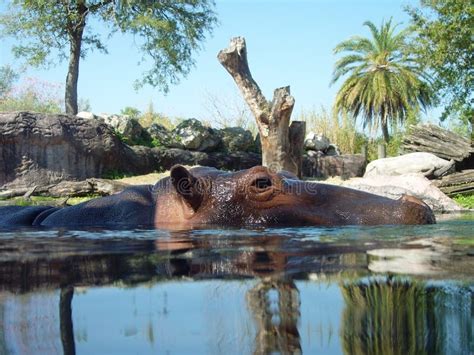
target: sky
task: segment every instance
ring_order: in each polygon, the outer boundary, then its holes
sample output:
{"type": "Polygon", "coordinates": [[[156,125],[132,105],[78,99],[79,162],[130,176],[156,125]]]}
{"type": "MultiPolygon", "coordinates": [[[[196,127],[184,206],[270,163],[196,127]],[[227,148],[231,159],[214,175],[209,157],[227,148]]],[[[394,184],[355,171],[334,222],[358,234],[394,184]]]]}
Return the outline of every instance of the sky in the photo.
{"type": "MultiPolygon", "coordinates": [[[[93,52],[81,61],[78,93],[80,98],[89,100],[93,113],[119,113],[125,106],[133,106],[144,112],[152,102],[155,110],[167,116],[186,118],[194,117],[208,122],[213,111],[212,101],[225,105],[244,105],[234,81],[217,60],[217,52],[227,47],[231,38],[237,36],[244,36],[247,44],[249,66],[253,76],[267,98],[271,99],[275,88],[289,85],[296,102],[293,118],[304,112],[323,107],[330,109],[340,83],[330,86],[333,67],[337,58],[332,51],[336,45],[354,35],[369,36],[369,30],[362,24],[369,19],[377,25],[390,18],[402,28],[408,24],[409,19],[403,8],[407,5],[417,6],[418,0],[396,0],[223,0],[215,2],[219,24],[202,45],[202,49],[195,54],[195,66],[186,78],[182,78],[179,84],[170,87],[169,93],[165,95],[155,88],[145,87],[137,91],[133,90],[133,83],[144,70],[138,63],[141,56],[132,39],[116,35],[108,43],[109,54],[93,52]]],[[[63,85],[66,75],[66,62],[56,67],[46,70],[29,70],[23,75],[63,85]]],[[[0,65],[10,64],[19,67],[10,51],[12,40],[2,39],[0,54],[0,65]]]]}

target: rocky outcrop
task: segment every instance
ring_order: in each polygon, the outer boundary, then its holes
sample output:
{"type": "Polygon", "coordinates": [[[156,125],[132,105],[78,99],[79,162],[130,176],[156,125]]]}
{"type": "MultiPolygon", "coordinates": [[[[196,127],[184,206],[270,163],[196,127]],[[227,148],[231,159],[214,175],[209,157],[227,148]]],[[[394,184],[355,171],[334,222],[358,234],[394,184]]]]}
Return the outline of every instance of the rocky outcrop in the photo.
{"type": "Polygon", "coordinates": [[[254,143],[254,139],[251,132],[240,127],[229,127],[218,130],[218,133],[221,137],[224,146],[224,150],[231,152],[247,151],[251,150],[254,143]]]}
{"type": "Polygon", "coordinates": [[[440,158],[430,153],[420,152],[393,157],[380,159],[373,161],[367,165],[366,171],[363,177],[371,177],[381,175],[394,176],[408,174],[419,173],[429,178],[438,178],[454,171],[455,168],[454,161],[448,161],[440,158]]]}
{"type": "Polygon", "coordinates": [[[183,150],[184,146],[181,141],[181,138],[174,133],[168,130],[162,125],[156,123],[152,123],[148,129],[148,131],[152,139],[153,144],[160,147],[179,148],[183,150]]]}
{"type": "Polygon", "coordinates": [[[304,147],[306,150],[321,151],[323,152],[327,150],[331,144],[328,138],[321,134],[318,134],[314,132],[310,132],[306,135],[304,143],[304,147]]]}
{"type": "Polygon", "coordinates": [[[341,155],[333,156],[315,153],[316,154],[308,154],[308,156],[304,157],[303,164],[303,176],[309,177],[326,178],[336,176],[340,176],[344,179],[363,176],[365,170],[366,162],[364,156],[360,154],[348,155],[341,155]]]}
{"type": "Polygon", "coordinates": [[[197,165],[214,167],[219,169],[228,170],[240,170],[249,168],[261,164],[261,157],[259,154],[250,152],[233,152],[229,153],[221,152],[203,152],[186,150],[173,148],[169,149],[165,148],[141,148],[148,152],[144,155],[163,170],[167,170],[177,163],[188,165],[197,165]]]}
{"type": "Polygon", "coordinates": [[[435,212],[456,211],[463,209],[458,205],[435,186],[425,177],[421,174],[407,174],[396,176],[382,176],[382,175],[363,178],[352,179],[344,182],[344,186],[391,198],[397,199],[406,194],[414,196],[422,200],[430,206],[435,212]]]}
{"type": "Polygon", "coordinates": [[[111,127],[116,134],[125,142],[130,145],[151,145],[152,138],[149,133],[137,120],[126,115],[118,115],[114,114],[112,115],[104,114],[96,115],[90,112],[85,111],[81,111],[75,117],[92,120],[98,120],[102,123],[104,123],[111,127]]]}
{"type": "Polygon", "coordinates": [[[218,147],[222,144],[222,140],[217,131],[209,127],[205,127],[201,122],[196,119],[193,118],[182,121],[172,132],[181,138],[181,142],[185,149],[200,151],[216,151],[218,147]]]}
{"type": "Polygon", "coordinates": [[[23,187],[45,186],[65,181],[85,180],[94,177],[110,176],[120,174],[138,175],[168,169],[174,164],[205,165],[230,170],[239,170],[260,164],[261,160],[260,155],[254,153],[236,152],[231,153],[190,151],[180,149],[152,148],[141,146],[129,146],[120,140],[109,126],[99,120],[63,115],[48,115],[26,112],[0,113],[0,185],[3,189],[23,187]]]}
{"type": "Polygon", "coordinates": [[[133,174],[145,173],[149,169],[129,146],[120,141],[108,125],[96,120],[84,119],[73,116],[59,115],[48,115],[26,112],[0,113],[0,186],[8,183],[29,186],[50,184],[65,180],[83,180],[90,177],[99,177],[110,172],[117,171],[133,174]]]}
{"type": "Polygon", "coordinates": [[[402,149],[406,152],[429,152],[443,159],[450,160],[455,160],[458,170],[465,169],[470,169],[474,168],[474,145],[470,140],[457,134],[432,124],[424,124],[426,125],[411,126],[408,134],[404,136],[402,149]]]}
{"type": "Polygon", "coordinates": [[[136,119],[128,117],[127,115],[100,115],[98,118],[108,125],[113,128],[114,132],[119,135],[124,142],[130,145],[151,145],[152,139],[149,133],[136,119]]]}

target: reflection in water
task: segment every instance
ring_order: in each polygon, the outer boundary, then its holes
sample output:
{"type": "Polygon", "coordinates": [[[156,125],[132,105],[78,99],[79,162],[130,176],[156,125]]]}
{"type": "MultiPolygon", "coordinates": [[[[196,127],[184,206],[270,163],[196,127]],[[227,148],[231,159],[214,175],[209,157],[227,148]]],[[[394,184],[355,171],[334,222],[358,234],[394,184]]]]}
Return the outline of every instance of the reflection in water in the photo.
{"type": "Polygon", "coordinates": [[[140,352],[226,353],[285,354],[311,353],[384,354],[398,353],[409,354],[468,354],[474,352],[473,313],[472,258],[456,249],[455,259],[450,256],[450,247],[442,252],[442,258],[425,252],[433,246],[408,238],[406,243],[395,237],[382,240],[353,234],[354,230],[342,229],[336,237],[312,236],[305,229],[303,235],[294,237],[295,229],[280,234],[273,231],[248,235],[243,232],[200,231],[147,238],[76,238],[66,237],[0,239],[0,354],[37,353],[140,352]],[[384,276],[373,277],[369,270],[374,261],[387,263],[380,250],[394,250],[420,260],[420,253],[426,256],[416,278],[384,276]],[[426,265],[436,264],[437,274],[426,273],[426,265]],[[317,340],[315,334],[328,334],[328,341],[317,340]]]}
{"type": "Polygon", "coordinates": [[[73,287],[69,286],[61,289],[60,292],[60,301],[59,305],[60,323],[61,340],[62,342],[64,355],[75,355],[76,351],[75,350],[74,334],[72,316],[72,302],[74,291],[73,287]]]}
{"type": "Polygon", "coordinates": [[[346,304],[343,314],[344,324],[341,334],[345,353],[352,354],[469,354],[473,349],[473,325],[472,312],[473,308],[472,291],[462,286],[449,285],[441,286],[413,280],[389,277],[389,278],[374,278],[344,283],[341,288],[346,304]]]}
{"type": "Polygon", "coordinates": [[[300,314],[300,305],[299,292],[292,280],[267,280],[259,283],[247,293],[247,300],[249,309],[255,321],[257,328],[257,334],[255,340],[255,354],[271,354],[275,353],[286,354],[301,354],[300,335],[298,329],[298,322],[300,314]],[[276,293],[272,296],[272,291],[276,293]]]}

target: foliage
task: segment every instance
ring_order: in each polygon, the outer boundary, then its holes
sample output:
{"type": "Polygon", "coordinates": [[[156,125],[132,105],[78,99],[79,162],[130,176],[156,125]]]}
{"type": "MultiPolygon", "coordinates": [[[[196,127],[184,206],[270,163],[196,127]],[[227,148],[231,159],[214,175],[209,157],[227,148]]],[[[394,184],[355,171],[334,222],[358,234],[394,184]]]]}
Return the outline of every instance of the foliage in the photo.
{"type": "Polygon", "coordinates": [[[170,118],[162,114],[155,111],[154,106],[152,102],[150,102],[147,109],[144,113],[140,115],[138,109],[134,109],[139,113],[137,118],[140,124],[144,127],[150,127],[154,123],[159,124],[163,126],[169,130],[173,129],[177,125],[170,118]]]}
{"type": "Polygon", "coordinates": [[[335,55],[344,52],[350,53],[337,60],[333,75],[332,84],[344,77],[346,78],[337,94],[334,106],[337,112],[347,112],[355,118],[361,116],[364,120],[364,125],[374,130],[381,126],[383,135],[386,142],[390,139],[388,129],[389,125],[397,124],[406,120],[410,110],[429,107],[432,103],[432,94],[429,82],[429,78],[413,57],[408,54],[407,37],[407,30],[395,33],[395,27],[389,19],[388,23],[383,21],[379,29],[370,20],[363,24],[369,28],[372,38],[356,36],[340,43],[334,49],[335,55]]]}
{"type": "Polygon", "coordinates": [[[9,111],[30,111],[44,113],[60,113],[61,109],[62,99],[59,94],[62,85],[60,85],[39,80],[35,78],[26,78],[20,85],[12,87],[6,95],[0,98],[0,111],[8,112],[9,111]]]}
{"type": "Polygon", "coordinates": [[[129,177],[130,175],[120,171],[116,170],[109,170],[111,171],[107,171],[102,174],[101,178],[106,179],[114,180],[119,179],[126,178],[124,177],[129,177]]]}
{"type": "Polygon", "coordinates": [[[18,73],[14,71],[12,67],[8,65],[3,65],[5,66],[0,67],[0,99],[5,98],[10,92],[13,88],[14,83],[18,80],[19,76],[19,74],[18,73]]]}
{"type": "Polygon", "coordinates": [[[133,119],[137,119],[138,120],[141,114],[140,110],[139,110],[136,108],[128,106],[127,106],[121,110],[119,114],[128,116],[133,119]]]}
{"type": "Polygon", "coordinates": [[[387,277],[369,277],[357,281],[345,282],[341,284],[341,292],[344,299],[345,307],[342,316],[340,337],[344,352],[348,354],[423,354],[446,353],[469,353],[470,346],[469,335],[464,342],[465,333],[460,333],[458,329],[453,329],[452,324],[463,324],[470,321],[470,313],[465,311],[471,307],[471,293],[468,284],[444,284],[422,281],[410,278],[395,276],[387,277]],[[451,348],[452,339],[463,339],[451,348]]]}
{"type": "Polygon", "coordinates": [[[144,72],[142,78],[135,83],[137,87],[147,84],[160,88],[166,92],[171,84],[177,83],[181,75],[186,75],[194,64],[192,53],[198,49],[207,32],[210,32],[217,21],[213,8],[214,4],[212,0],[184,0],[180,1],[164,0],[160,1],[92,0],[55,1],[51,0],[14,0],[10,2],[9,10],[0,16],[0,34],[15,38],[18,42],[12,49],[15,56],[25,58],[28,64],[35,66],[46,65],[54,65],[68,58],[70,62],[66,84],[66,113],[77,107],[77,85],[79,62],[90,50],[98,50],[107,53],[106,44],[101,34],[109,30],[108,37],[117,32],[133,35],[142,54],[141,67],[149,65],[149,69],[144,72]],[[99,29],[89,26],[93,22],[105,24],[99,29]]]}
{"type": "Polygon", "coordinates": [[[474,209],[474,194],[470,194],[472,195],[457,195],[454,197],[453,198],[459,205],[465,208],[472,209],[474,209]]]}
{"type": "Polygon", "coordinates": [[[330,141],[332,143],[338,146],[342,153],[349,154],[360,153],[362,145],[364,145],[366,141],[365,136],[357,132],[354,121],[350,119],[346,114],[339,115],[334,112],[329,112],[324,108],[322,108],[318,111],[314,110],[307,112],[303,111],[297,119],[298,120],[306,122],[306,132],[314,132],[326,136],[330,141]]]}
{"type": "Polygon", "coordinates": [[[403,140],[403,132],[399,131],[392,135],[392,137],[389,143],[386,143],[382,138],[374,139],[369,139],[366,141],[367,151],[367,159],[369,163],[374,160],[379,159],[378,154],[378,146],[381,144],[385,145],[386,152],[386,156],[389,157],[399,156],[401,153],[401,148],[403,140]]]}
{"type": "Polygon", "coordinates": [[[445,110],[441,118],[444,119],[450,115],[457,115],[465,124],[469,122],[474,125],[474,98],[472,90],[474,86],[474,47],[473,43],[474,29],[474,14],[472,2],[464,0],[420,0],[421,8],[406,7],[406,10],[411,17],[411,27],[415,35],[412,42],[413,50],[419,58],[434,75],[434,87],[445,105],[445,110]]]}

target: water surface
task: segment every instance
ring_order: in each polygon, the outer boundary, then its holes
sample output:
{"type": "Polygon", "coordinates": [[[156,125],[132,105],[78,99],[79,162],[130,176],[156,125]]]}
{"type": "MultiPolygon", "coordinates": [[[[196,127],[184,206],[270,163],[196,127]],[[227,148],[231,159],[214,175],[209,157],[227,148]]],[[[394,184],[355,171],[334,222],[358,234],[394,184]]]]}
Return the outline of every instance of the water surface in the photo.
{"type": "Polygon", "coordinates": [[[235,229],[199,229],[187,231],[149,230],[93,230],[85,231],[41,229],[0,232],[0,354],[156,354],[264,354],[275,353],[342,354],[472,354],[474,350],[474,215],[465,214],[453,216],[438,216],[438,225],[324,228],[235,229]]]}

